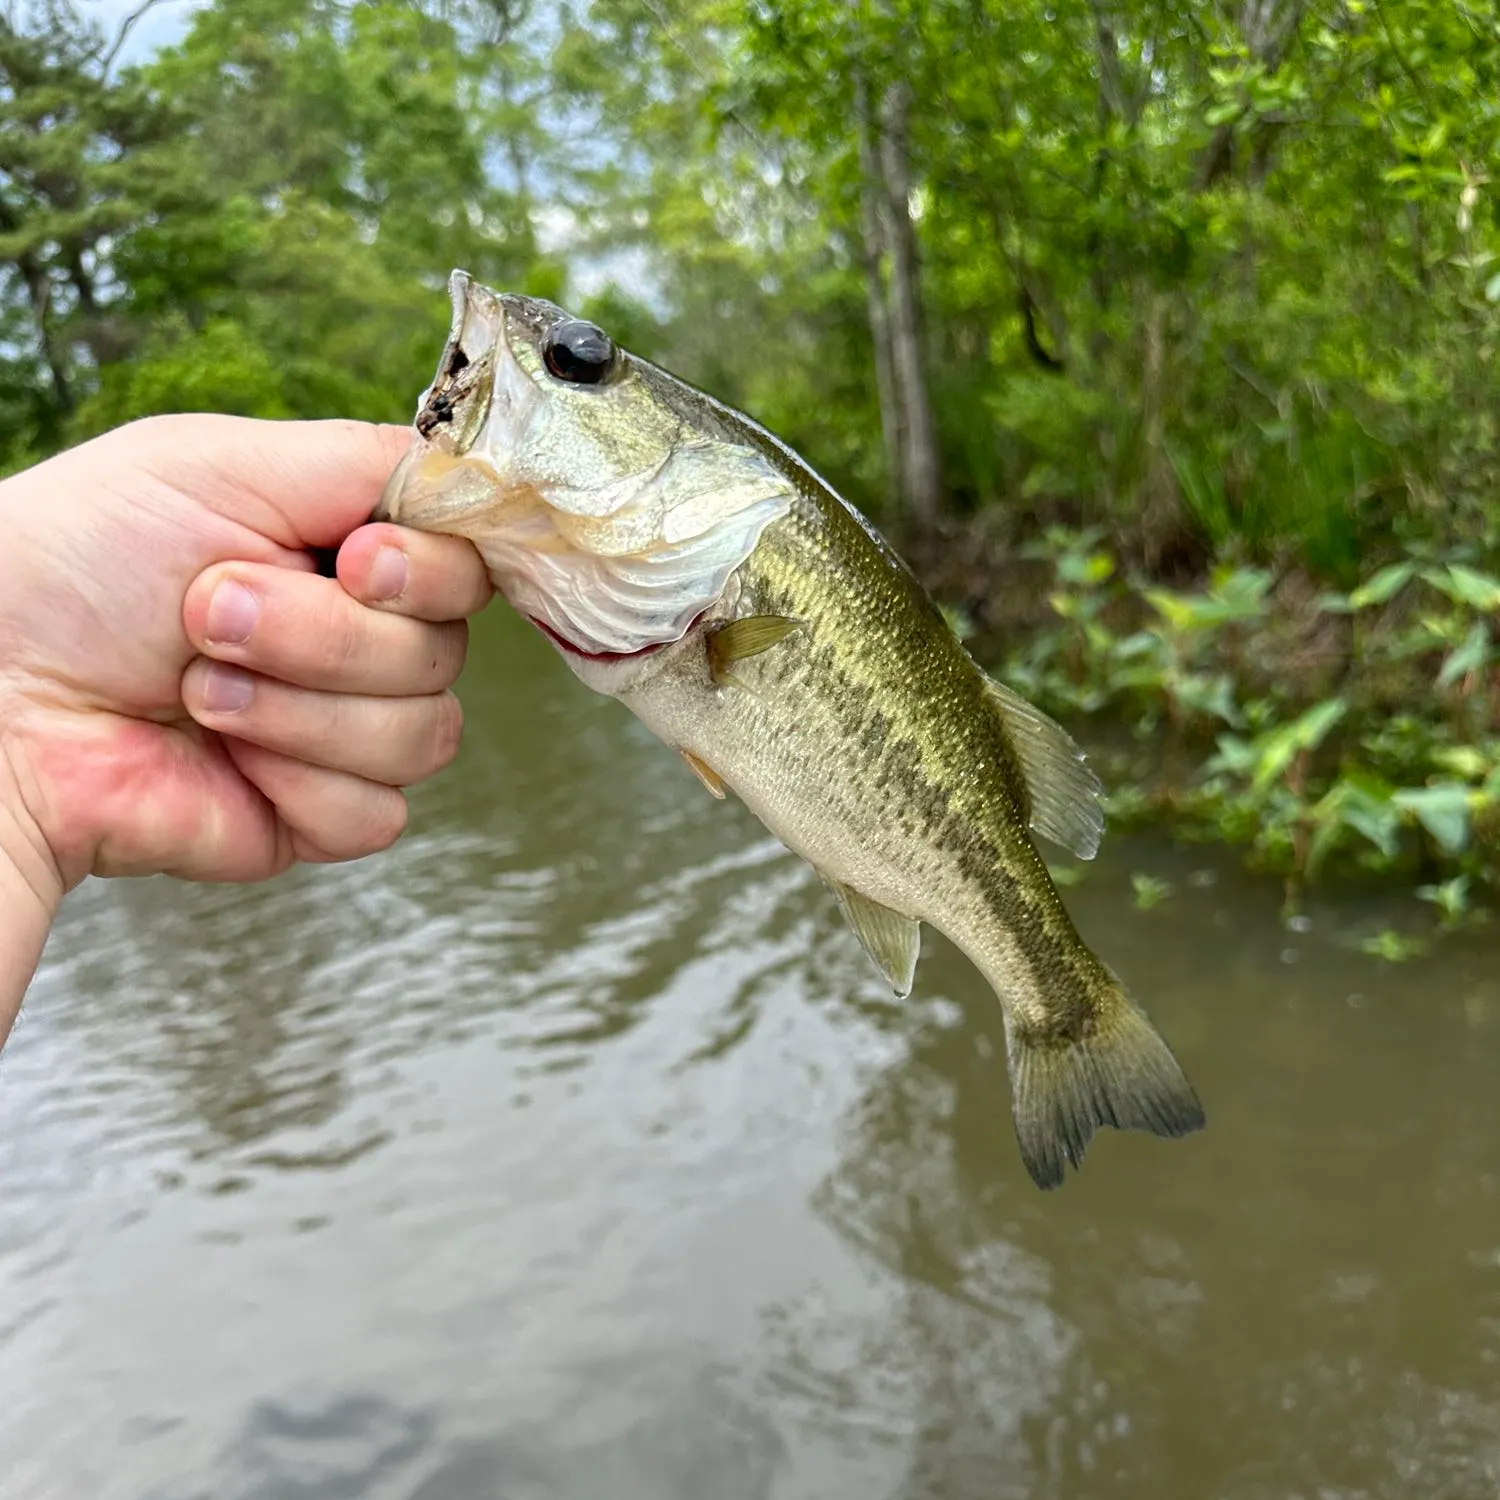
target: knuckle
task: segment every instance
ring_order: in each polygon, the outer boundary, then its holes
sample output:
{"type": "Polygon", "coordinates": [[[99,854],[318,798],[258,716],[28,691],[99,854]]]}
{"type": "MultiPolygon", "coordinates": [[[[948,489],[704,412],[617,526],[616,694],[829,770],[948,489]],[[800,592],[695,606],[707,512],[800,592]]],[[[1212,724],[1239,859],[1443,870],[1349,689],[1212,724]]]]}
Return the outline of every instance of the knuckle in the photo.
{"type": "Polygon", "coordinates": [[[341,681],[360,665],[365,655],[366,642],[358,607],[337,591],[329,591],[329,599],[321,629],[317,633],[317,648],[320,669],[332,683],[341,681]]]}
{"type": "Polygon", "coordinates": [[[379,852],[393,845],[404,831],[408,820],[408,805],[400,790],[384,789],[385,794],[373,799],[363,825],[359,842],[360,852],[371,854],[379,852]]]}
{"type": "Polygon", "coordinates": [[[465,538],[418,533],[407,543],[413,571],[415,611],[435,620],[455,621],[476,612],[489,598],[491,591],[487,569],[475,546],[465,538]]]}
{"type": "Polygon", "coordinates": [[[465,601],[464,614],[476,614],[485,607],[493,596],[495,591],[489,570],[483,558],[472,545],[466,543],[467,554],[466,563],[466,586],[462,591],[465,601]]]}
{"type": "Polygon", "coordinates": [[[187,414],[175,413],[161,413],[134,418],[122,426],[120,431],[137,440],[148,443],[169,442],[176,438],[190,419],[187,414]]]}
{"type": "Polygon", "coordinates": [[[463,710],[458,698],[450,692],[444,692],[436,698],[430,757],[431,774],[446,768],[456,757],[461,743],[463,724],[463,710]]]}
{"type": "Polygon", "coordinates": [[[442,627],[433,658],[434,679],[438,687],[446,688],[456,681],[462,671],[467,654],[468,638],[467,626],[462,620],[442,627]]]}
{"type": "Polygon", "coordinates": [[[339,748],[347,738],[345,717],[337,697],[272,681],[264,684],[255,704],[259,711],[251,727],[257,741],[281,753],[314,765],[327,765],[337,760],[339,748]]]}
{"type": "Polygon", "coordinates": [[[337,811],[331,814],[324,808],[317,817],[299,826],[300,858],[317,862],[342,862],[355,860],[381,852],[394,844],[404,831],[408,820],[408,808],[403,794],[396,788],[367,785],[351,800],[341,799],[337,811]]]}

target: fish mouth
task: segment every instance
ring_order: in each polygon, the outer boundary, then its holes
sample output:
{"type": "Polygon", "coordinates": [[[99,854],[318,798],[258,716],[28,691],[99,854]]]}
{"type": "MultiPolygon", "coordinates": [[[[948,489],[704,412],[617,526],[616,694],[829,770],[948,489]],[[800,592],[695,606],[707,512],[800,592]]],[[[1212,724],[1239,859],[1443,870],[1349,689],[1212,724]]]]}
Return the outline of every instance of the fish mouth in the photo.
{"type": "Polygon", "coordinates": [[[483,497],[475,494],[479,479],[492,486],[500,482],[492,461],[492,419],[509,417],[533,393],[515,360],[507,334],[507,298],[475,283],[465,271],[456,268],[449,274],[450,326],[441,360],[431,382],[418,399],[411,444],[387,480],[370,520],[400,522],[413,505],[442,501],[426,521],[443,521],[445,512],[460,515],[483,497]]]}
{"type": "Polygon", "coordinates": [[[792,484],[758,449],[729,433],[688,427],[681,413],[656,398],[623,352],[620,377],[585,393],[547,372],[541,343],[565,312],[547,301],[491,290],[457,270],[448,279],[452,312],[447,342],[432,382],[419,400],[411,443],[390,474],[370,519],[466,538],[477,547],[498,590],[518,613],[535,621],[574,663],[629,661],[680,640],[719,598],[768,525],[791,508],[792,484]]]}
{"type": "Polygon", "coordinates": [[[369,521],[402,523],[413,502],[426,508],[421,524],[427,530],[451,530],[456,534],[464,534],[459,523],[500,486],[500,477],[486,459],[473,454],[454,456],[432,445],[428,440],[417,435],[389,477],[369,521]]]}

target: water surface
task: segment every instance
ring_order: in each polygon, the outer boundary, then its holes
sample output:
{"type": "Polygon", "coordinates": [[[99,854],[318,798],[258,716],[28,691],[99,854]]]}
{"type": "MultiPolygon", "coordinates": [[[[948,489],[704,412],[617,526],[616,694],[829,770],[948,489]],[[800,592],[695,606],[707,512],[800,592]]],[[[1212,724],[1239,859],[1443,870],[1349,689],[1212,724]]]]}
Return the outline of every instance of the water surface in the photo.
{"type": "Polygon", "coordinates": [[[1500,1481],[1500,934],[1460,938],[1416,965],[1382,966],[1357,950],[1392,914],[1377,902],[1329,901],[1301,934],[1280,925],[1277,891],[1202,853],[1114,835],[1069,902],[1086,936],[1144,999],[1205,1098],[1210,1130],[1181,1144],[1107,1133],[1062,1192],[1038,1194],[1015,1153],[997,1006],[959,954],[929,933],[912,1001],[892,1003],[814,876],[613,706],[578,687],[543,643],[497,608],[481,625],[463,690],[471,730],[459,765],[416,797],[412,834],[384,857],[247,889],[187,888],[159,880],[90,885],[73,897],[0,1070],[0,1496],[12,1500],[1186,1500],[1494,1500],[1500,1481]],[[1177,894],[1149,913],[1132,909],[1131,872],[1170,879],[1177,894]]]}

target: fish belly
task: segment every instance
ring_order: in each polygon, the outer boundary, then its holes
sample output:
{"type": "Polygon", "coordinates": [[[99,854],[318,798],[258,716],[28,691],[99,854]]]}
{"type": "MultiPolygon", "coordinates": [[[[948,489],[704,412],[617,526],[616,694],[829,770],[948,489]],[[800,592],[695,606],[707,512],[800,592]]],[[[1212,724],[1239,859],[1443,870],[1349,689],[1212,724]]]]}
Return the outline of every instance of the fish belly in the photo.
{"type": "Polygon", "coordinates": [[[931,922],[966,947],[963,918],[980,910],[979,893],[965,891],[948,858],[925,841],[913,811],[895,806],[876,784],[878,769],[836,738],[818,695],[775,680],[771,662],[756,675],[754,662],[745,664],[744,683],[716,687],[687,663],[665,670],[620,700],[658,737],[678,751],[687,751],[718,776],[772,834],[824,876],[906,916],[931,922]]]}

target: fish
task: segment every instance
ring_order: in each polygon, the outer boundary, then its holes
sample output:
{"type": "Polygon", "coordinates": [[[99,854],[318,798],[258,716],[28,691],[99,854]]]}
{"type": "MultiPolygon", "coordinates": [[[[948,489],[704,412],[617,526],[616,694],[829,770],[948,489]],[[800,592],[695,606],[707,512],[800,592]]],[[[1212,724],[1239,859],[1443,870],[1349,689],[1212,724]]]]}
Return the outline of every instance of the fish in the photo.
{"type": "Polygon", "coordinates": [[[418,400],[412,444],[391,475],[373,518],[468,538],[481,552],[499,594],[541,630],[584,686],[618,700],[681,758],[715,798],[733,792],[777,839],[815,868],[870,959],[898,997],[911,994],[924,921],[952,940],[989,984],[1001,1005],[1015,1135],[1024,1167],[1041,1189],[1058,1187],[1103,1125],[1178,1138],[1202,1128],[1205,1112],[1174,1054],[1122,983],[1079,937],[1033,837],[1091,859],[1104,831],[1100,783],[1067,731],[978,665],[911,569],[872,525],[789,447],[750,418],[616,344],[605,330],[542,299],[493,290],[454,270],[451,329],[434,378],[418,400]]]}

